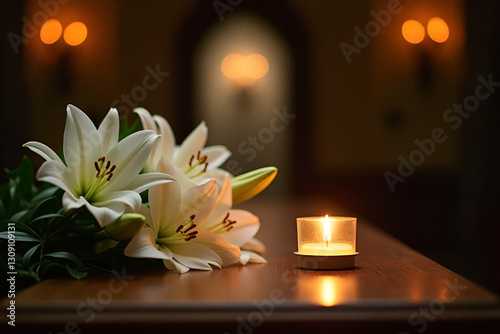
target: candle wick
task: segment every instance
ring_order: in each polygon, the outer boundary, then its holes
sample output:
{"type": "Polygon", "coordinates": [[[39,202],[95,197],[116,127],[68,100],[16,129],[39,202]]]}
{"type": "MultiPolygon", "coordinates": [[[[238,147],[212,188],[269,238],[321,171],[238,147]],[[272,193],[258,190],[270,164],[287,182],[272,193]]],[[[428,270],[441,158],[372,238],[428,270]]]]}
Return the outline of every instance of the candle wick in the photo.
{"type": "Polygon", "coordinates": [[[328,247],[328,239],[324,241],[326,241],[326,247],[328,247]]]}

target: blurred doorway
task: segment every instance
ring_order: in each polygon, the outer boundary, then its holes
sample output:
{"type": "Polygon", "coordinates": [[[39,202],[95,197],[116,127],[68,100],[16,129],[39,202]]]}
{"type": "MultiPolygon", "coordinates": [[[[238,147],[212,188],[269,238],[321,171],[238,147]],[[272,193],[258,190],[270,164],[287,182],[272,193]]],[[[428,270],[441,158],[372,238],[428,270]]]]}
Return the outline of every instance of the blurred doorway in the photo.
{"type": "Polygon", "coordinates": [[[306,37],[298,20],[292,11],[280,1],[270,7],[269,3],[257,1],[237,7],[231,12],[227,12],[222,22],[213,8],[201,3],[188,19],[179,36],[181,74],[190,73],[188,77],[179,78],[182,87],[186,94],[180,95],[182,108],[181,125],[186,134],[203,119],[207,123],[209,130],[209,144],[224,144],[234,153],[224,167],[235,175],[260,167],[273,165],[279,168],[278,178],[267,191],[267,195],[288,195],[296,191],[295,177],[305,164],[308,144],[308,116],[303,111],[307,95],[305,75],[306,69],[306,37]],[[228,74],[227,67],[235,71],[228,74]]]}

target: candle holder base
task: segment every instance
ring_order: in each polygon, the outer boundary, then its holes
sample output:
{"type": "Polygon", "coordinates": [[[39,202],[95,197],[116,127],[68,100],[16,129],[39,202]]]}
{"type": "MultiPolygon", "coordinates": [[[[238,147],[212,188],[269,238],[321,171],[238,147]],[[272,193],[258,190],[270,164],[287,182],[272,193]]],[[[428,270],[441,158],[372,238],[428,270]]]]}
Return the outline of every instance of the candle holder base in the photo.
{"type": "Polygon", "coordinates": [[[293,253],[298,256],[298,267],[302,269],[317,270],[334,270],[354,268],[355,264],[355,257],[360,253],[358,252],[352,254],[342,255],[311,255],[301,254],[297,252],[293,253]]]}

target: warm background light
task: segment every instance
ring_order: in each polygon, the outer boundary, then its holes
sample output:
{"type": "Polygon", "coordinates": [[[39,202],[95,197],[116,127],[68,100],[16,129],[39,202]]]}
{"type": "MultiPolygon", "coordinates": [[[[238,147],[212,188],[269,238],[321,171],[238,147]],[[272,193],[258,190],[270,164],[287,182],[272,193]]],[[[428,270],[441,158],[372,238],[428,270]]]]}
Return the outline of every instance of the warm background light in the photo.
{"type": "Polygon", "coordinates": [[[255,53],[247,56],[245,59],[244,67],[246,75],[254,79],[259,79],[266,75],[269,69],[269,64],[266,58],[259,54],[255,53]]]}
{"type": "Polygon", "coordinates": [[[238,79],[242,74],[242,70],[244,59],[245,58],[243,55],[235,53],[231,53],[224,58],[221,64],[221,68],[223,73],[227,78],[232,79],[238,79]]]}
{"type": "Polygon", "coordinates": [[[419,22],[415,20],[408,20],[406,21],[405,21],[402,27],[402,32],[404,39],[410,43],[415,44],[421,43],[420,42],[424,39],[425,35],[425,30],[423,25],[419,22]]]}
{"type": "Polygon", "coordinates": [[[40,30],[40,37],[43,43],[48,44],[52,44],[56,42],[60,37],[62,33],[62,26],[58,19],[51,19],[46,22],[43,25],[40,30]]]}
{"type": "Polygon", "coordinates": [[[446,41],[448,39],[449,35],[449,29],[447,23],[442,19],[438,17],[435,17],[430,19],[427,25],[427,32],[431,39],[436,42],[438,43],[442,43],[446,41]]]}
{"type": "Polygon", "coordinates": [[[87,29],[86,25],[81,22],[74,22],[69,25],[66,28],[64,32],[64,39],[68,45],[76,46],[84,42],[87,36],[87,29]]]}
{"type": "Polygon", "coordinates": [[[254,53],[246,56],[236,53],[231,53],[224,58],[221,64],[221,69],[223,73],[227,78],[235,80],[242,85],[248,86],[254,84],[256,80],[261,78],[266,75],[269,69],[269,64],[266,58],[260,54],[254,53]]]}

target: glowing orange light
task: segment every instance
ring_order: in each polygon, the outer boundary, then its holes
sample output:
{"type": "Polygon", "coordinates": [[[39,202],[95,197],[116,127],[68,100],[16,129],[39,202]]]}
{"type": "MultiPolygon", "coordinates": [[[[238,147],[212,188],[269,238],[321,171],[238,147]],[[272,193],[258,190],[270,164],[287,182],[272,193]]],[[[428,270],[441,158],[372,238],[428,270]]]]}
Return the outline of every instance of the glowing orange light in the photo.
{"type": "Polygon", "coordinates": [[[85,24],[81,22],[74,22],[69,25],[68,25],[64,31],[64,39],[66,43],[72,46],[76,46],[84,42],[87,36],[87,28],[85,24]]]}
{"type": "Polygon", "coordinates": [[[40,30],[40,38],[44,44],[52,44],[56,42],[60,37],[62,33],[62,26],[60,22],[56,19],[51,19],[46,22],[43,25],[40,30]]]}
{"type": "Polygon", "coordinates": [[[415,44],[421,43],[420,42],[424,39],[425,35],[425,30],[423,25],[419,22],[415,20],[408,20],[406,21],[405,21],[402,27],[402,32],[404,39],[410,43],[415,44]]]}
{"type": "Polygon", "coordinates": [[[242,74],[242,69],[245,57],[241,54],[231,53],[224,58],[221,64],[221,69],[223,73],[227,78],[234,79],[238,79],[242,74]]]}
{"type": "Polygon", "coordinates": [[[442,43],[446,41],[448,39],[449,35],[449,29],[447,23],[442,19],[438,17],[435,17],[430,19],[427,25],[427,32],[431,39],[438,43],[442,43]]]}
{"type": "Polygon", "coordinates": [[[269,69],[269,64],[266,58],[259,54],[255,53],[248,55],[245,59],[245,74],[250,77],[254,79],[259,79],[266,75],[269,69]]]}
{"type": "Polygon", "coordinates": [[[240,84],[246,86],[254,84],[256,80],[261,78],[266,75],[269,69],[269,64],[266,58],[259,54],[255,53],[245,56],[235,53],[231,53],[224,58],[221,64],[221,69],[223,73],[227,78],[235,80],[240,84]]]}

